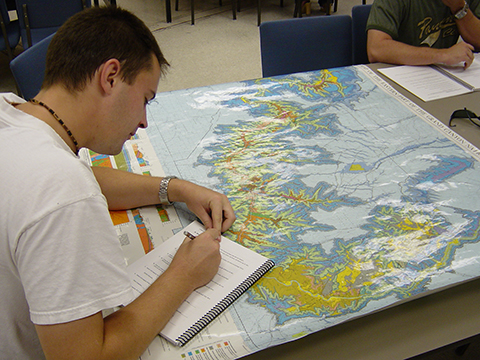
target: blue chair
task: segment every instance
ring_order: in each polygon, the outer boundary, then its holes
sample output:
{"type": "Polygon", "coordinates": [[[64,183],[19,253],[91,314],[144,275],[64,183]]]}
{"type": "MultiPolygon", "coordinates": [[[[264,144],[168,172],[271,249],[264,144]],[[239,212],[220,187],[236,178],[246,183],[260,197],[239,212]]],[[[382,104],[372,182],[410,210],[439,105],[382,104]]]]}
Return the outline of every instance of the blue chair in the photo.
{"type": "Polygon", "coordinates": [[[372,5],[357,5],[352,8],[352,32],[353,36],[352,40],[353,48],[353,64],[365,64],[369,63],[367,52],[367,39],[366,26],[370,11],[372,5]]]}
{"type": "Polygon", "coordinates": [[[44,78],[46,63],[46,59],[47,49],[54,35],[54,33],[23,52],[10,62],[10,67],[16,81],[21,94],[20,95],[27,100],[32,98],[37,95],[40,90],[44,78]]]}
{"type": "Polygon", "coordinates": [[[0,0],[0,25],[2,32],[2,36],[0,39],[0,51],[6,51],[8,55],[10,62],[13,58],[13,49],[18,45],[20,37],[20,31],[19,24],[18,20],[14,21],[10,21],[10,18],[8,12],[7,5],[5,0],[0,0]]]}
{"type": "Polygon", "coordinates": [[[350,15],[335,15],[333,16],[323,16],[282,20],[262,23],[260,27],[260,39],[262,70],[263,76],[267,77],[314,70],[352,65],[352,24],[350,15]]]}
{"type": "Polygon", "coordinates": [[[56,32],[61,25],[70,17],[76,13],[81,11],[85,8],[91,6],[91,0],[16,0],[16,4],[20,27],[23,47],[25,49],[37,43],[48,36],[56,32]]]}

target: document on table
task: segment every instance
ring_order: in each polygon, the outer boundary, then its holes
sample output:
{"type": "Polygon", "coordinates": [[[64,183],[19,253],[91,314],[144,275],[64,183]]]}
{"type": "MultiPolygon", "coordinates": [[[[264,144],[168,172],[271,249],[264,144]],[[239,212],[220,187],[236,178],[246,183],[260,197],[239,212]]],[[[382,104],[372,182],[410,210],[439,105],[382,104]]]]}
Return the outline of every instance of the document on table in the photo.
{"type": "Polygon", "coordinates": [[[425,102],[454,96],[468,93],[472,91],[458,82],[443,74],[431,66],[409,66],[405,65],[380,69],[377,70],[425,102]]]}
{"type": "Polygon", "coordinates": [[[480,90],[480,55],[477,53],[474,60],[467,70],[463,69],[463,64],[459,64],[451,66],[443,65],[435,65],[438,69],[446,75],[461,83],[468,88],[474,91],[480,90]]]}
{"type": "Polygon", "coordinates": [[[411,66],[405,65],[390,67],[377,70],[425,102],[454,96],[468,93],[480,89],[480,61],[476,55],[475,60],[469,68],[465,70],[461,65],[455,66],[434,65],[432,66],[411,66]]]}

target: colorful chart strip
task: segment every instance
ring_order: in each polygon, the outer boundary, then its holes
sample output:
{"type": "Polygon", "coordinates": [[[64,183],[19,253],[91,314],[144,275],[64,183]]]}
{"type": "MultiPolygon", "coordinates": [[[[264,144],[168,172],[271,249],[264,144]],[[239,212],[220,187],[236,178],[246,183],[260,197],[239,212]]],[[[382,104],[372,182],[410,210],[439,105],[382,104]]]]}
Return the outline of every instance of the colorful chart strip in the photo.
{"type": "Polygon", "coordinates": [[[110,211],[110,215],[113,223],[115,226],[128,223],[129,221],[128,214],[126,210],[121,210],[119,211],[110,211]]]}
{"type": "Polygon", "coordinates": [[[137,159],[138,163],[140,167],[144,167],[149,165],[148,161],[145,159],[144,155],[140,149],[139,148],[138,144],[132,144],[132,148],[134,152],[137,159]]]}
{"type": "Polygon", "coordinates": [[[152,250],[153,250],[153,245],[142,217],[140,214],[140,213],[139,209],[132,210],[132,212],[137,229],[144,249],[145,253],[147,253],[152,250]]]}
{"type": "Polygon", "coordinates": [[[90,150],[90,154],[92,165],[93,166],[105,167],[109,167],[112,168],[113,166],[109,155],[98,154],[90,150]]]}
{"type": "Polygon", "coordinates": [[[166,210],[161,206],[157,206],[157,210],[160,218],[162,222],[169,222],[170,220],[169,216],[166,210]]]}

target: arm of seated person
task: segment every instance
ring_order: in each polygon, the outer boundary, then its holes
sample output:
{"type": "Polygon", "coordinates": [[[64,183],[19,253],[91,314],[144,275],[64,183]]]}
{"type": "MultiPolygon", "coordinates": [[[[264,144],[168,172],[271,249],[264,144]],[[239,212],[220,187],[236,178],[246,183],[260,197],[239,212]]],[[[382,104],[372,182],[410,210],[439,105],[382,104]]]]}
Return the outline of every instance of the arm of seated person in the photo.
{"type": "Polygon", "coordinates": [[[474,58],[473,50],[473,46],[464,42],[460,42],[449,48],[445,49],[435,49],[427,47],[417,47],[393,40],[391,36],[379,30],[369,29],[367,37],[367,53],[370,62],[381,62],[400,65],[428,65],[436,63],[451,65],[457,64],[463,62],[466,69],[470,66],[474,58]]]}
{"type": "Polygon", "coordinates": [[[50,360],[72,360],[137,359],[166,324],[179,306],[190,294],[193,290],[209,282],[217,272],[220,263],[219,240],[220,232],[214,229],[209,229],[194,240],[186,239],[180,247],[168,269],[141,295],[135,301],[103,319],[101,312],[79,320],[61,324],[49,325],[35,325],[46,358],[50,360]]]}
{"type": "MultiPolygon", "coordinates": [[[[110,210],[116,210],[131,209],[137,207],[158,204],[159,200],[158,194],[161,178],[136,174],[124,171],[103,167],[92,167],[95,176],[108,203],[110,210]]],[[[168,189],[168,197],[171,202],[184,202],[190,210],[198,216],[206,228],[214,228],[224,232],[229,229],[235,220],[235,214],[228,199],[225,195],[191,182],[179,179],[172,179],[169,184],[168,189]]]]}
{"type": "MultiPolygon", "coordinates": [[[[455,21],[461,36],[464,41],[474,46],[476,50],[480,49],[480,19],[477,18],[470,8],[469,10],[468,8],[466,16],[460,19],[456,19],[455,21]]],[[[442,0],[444,4],[450,8],[452,14],[457,13],[461,9],[462,9],[465,3],[464,0],[442,0]]]]}

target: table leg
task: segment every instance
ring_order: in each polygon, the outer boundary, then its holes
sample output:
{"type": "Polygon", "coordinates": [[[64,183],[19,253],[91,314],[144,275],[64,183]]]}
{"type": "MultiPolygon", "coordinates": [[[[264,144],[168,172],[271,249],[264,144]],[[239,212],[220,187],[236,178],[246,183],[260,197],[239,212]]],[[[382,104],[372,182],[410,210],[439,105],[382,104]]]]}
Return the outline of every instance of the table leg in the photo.
{"type": "Polygon", "coordinates": [[[171,1],[169,0],[165,0],[166,10],[166,19],[167,23],[171,23],[172,22],[171,5],[171,1]]]}
{"type": "Polygon", "coordinates": [[[237,1],[240,1],[238,0],[232,0],[232,14],[233,20],[236,20],[237,5],[237,1]]]}

